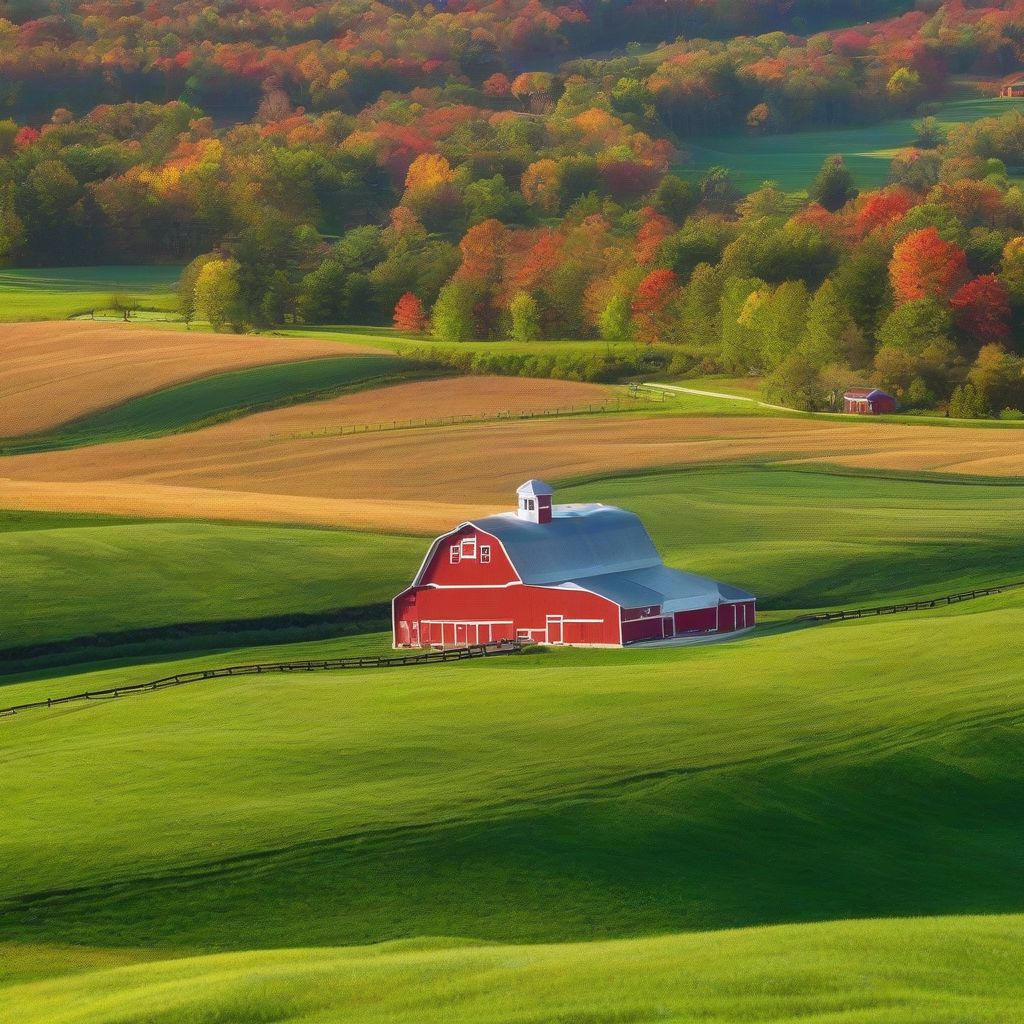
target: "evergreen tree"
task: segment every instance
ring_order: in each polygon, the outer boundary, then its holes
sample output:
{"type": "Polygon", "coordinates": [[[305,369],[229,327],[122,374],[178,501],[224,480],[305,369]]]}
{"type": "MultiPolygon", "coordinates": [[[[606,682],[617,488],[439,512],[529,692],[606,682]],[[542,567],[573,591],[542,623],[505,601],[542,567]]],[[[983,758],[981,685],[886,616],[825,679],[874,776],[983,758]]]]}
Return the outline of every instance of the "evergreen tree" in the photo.
{"type": "Polygon", "coordinates": [[[988,414],[983,398],[972,381],[968,381],[955,389],[949,402],[949,415],[954,418],[971,419],[980,418],[988,414]]]}
{"type": "Polygon", "coordinates": [[[854,186],[853,178],[841,155],[834,155],[825,160],[809,190],[809,197],[830,212],[836,212],[857,195],[857,190],[854,186]]]}

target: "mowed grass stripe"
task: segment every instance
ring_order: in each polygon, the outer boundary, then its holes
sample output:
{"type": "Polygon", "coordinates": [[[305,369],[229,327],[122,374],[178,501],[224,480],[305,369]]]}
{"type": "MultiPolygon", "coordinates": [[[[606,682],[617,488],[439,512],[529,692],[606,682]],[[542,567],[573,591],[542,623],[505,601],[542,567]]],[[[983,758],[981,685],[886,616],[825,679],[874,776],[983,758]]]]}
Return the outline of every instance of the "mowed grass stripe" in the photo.
{"type": "Polygon", "coordinates": [[[1016,964],[1024,933],[1024,918],[1018,915],[882,921],[859,921],[565,945],[469,945],[442,940],[347,949],[298,949],[192,958],[97,971],[7,988],[11,1024],[120,1024],[127,1019],[176,1024],[213,1021],[271,1021],[293,1024],[340,1020],[370,1024],[450,1022],[454,1006],[463,1024],[506,1024],[510,1021],[585,1021],[589,1024],[621,1024],[626,1021],[809,1022],[842,1021],[846,1024],[1008,1024],[1021,1019],[1024,983],[1016,964]]]}
{"type": "Polygon", "coordinates": [[[113,295],[134,297],[148,308],[172,311],[178,306],[174,290],[182,268],[175,266],[97,266],[87,267],[32,269],[0,269],[0,322],[62,319],[99,309],[109,309],[113,295]]]}
{"type": "MultiPolygon", "coordinates": [[[[1024,834],[1024,808],[1015,796],[1024,780],[1024,735],[1017,677],[1024,653],[1024,594],[1005,594],[943,611],[756,637],[714,647],[620,652],[570,650],[437,668],[236,680],[4,721],[5,795],[15,813],[0,837],[0,856],[10,867],[0,881],[0,939],[216,949],[354,943],[441,933],[504,941],[550,941],[850,917],[1004,911],[1024,905],[1024,881],[1015,866],[1024,834]]],[[[88,677],[19,684],[17,698],[138,678],[139,669],[116,669],[88,677]]]]}
{"type": "Polygon", "coordinates": [[[0,440],[0,451],[7,454],[23,451],[45,451],[183,432],[282,406],[329,398],[350,389],[400,380],[414,372],[416,363],[391,356],[352,355],[272,364],[215,374],[130,399],[120,405],[74,420],[47,434],[0,440]]]}

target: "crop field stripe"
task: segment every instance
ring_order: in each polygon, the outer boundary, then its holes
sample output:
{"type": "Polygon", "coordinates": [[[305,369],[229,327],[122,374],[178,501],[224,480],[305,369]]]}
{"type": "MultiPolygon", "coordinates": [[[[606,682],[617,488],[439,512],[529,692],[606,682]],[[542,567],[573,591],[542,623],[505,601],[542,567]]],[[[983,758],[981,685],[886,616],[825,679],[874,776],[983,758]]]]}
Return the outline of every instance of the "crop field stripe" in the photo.
{"type": "Polygon", "coordinates": [[[19,453],[51,451],[122,440],[150,438],[197,430],[248,415],[302,403],[322,401],[351,390],[435,375],[407,360],[384,354],[377,356],[348,355],[269,364],[214,374],[131,398],[125,402],[86,415],[44,435],[27,435],[0,442],[0,456],[19,453]]]}

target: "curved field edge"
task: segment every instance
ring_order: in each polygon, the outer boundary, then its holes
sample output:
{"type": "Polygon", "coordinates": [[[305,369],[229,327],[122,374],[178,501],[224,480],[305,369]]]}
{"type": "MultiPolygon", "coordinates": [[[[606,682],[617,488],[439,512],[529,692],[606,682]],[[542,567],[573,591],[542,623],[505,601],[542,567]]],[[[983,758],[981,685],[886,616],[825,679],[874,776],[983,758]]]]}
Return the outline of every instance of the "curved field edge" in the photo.
{"type": "Polygon", "coordinates": [[[348,392],[439,375],[407,359],[383,354],[379,356],[354,355],[305,359],[221,372],[150,392],[65,423],[56,429],[45,433],[0,439],[0,455],[48,451],[126,440],[150,438],[197,430],[264,411],[332,398],[348,392]]]}
{"type": "Polygon", "coordinates": [[[420,1024],[451,1021],[454,1007],[465,1024],[569,1020],[605,1024],[648,1020],[742,1022],[842,1022],[846,1024],[1010,1024],[1023,1018],[1024,976],[1017,968],[1024,935],[1024,916],[1010,916],[856,921],[665,936],[624,941],[532,946],[464,944],[454,940],[423,940],[370,947],[301,949],[225,954],[140,964],[6,986],[7,1024],[117,1024],[128,1019],[193,1024],[246,1020],[298,1024],[338,1020],[381,1024],[415,1020],[420,1024]]]}

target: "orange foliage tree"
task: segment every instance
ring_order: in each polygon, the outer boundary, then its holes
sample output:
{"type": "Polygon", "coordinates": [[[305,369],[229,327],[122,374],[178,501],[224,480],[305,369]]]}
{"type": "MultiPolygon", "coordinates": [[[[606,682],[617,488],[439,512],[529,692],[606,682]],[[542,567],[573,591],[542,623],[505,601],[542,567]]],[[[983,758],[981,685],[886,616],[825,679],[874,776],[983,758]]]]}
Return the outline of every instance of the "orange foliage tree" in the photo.
{"type": "Polygon", "coordinates": [[[890,278],[898,302],[913,301],[929,297],[947,300],[966,275],[966,255],[960,247],[945,241],[933,226],[912,232],[895,247],[889,266],[890,278]]]}
{"type": "Polygon", "coordinates": [[[406,292],[399,298],[394,309],[393,320],[395,328],[406,333],[423,333],[427,327],[428,319],[426,312],[420,299],[413,292],[406,292]]]}

